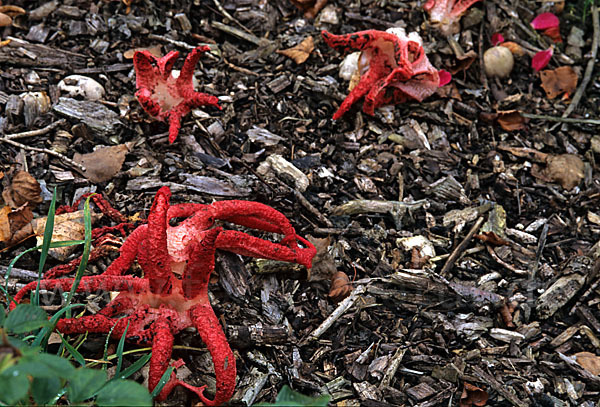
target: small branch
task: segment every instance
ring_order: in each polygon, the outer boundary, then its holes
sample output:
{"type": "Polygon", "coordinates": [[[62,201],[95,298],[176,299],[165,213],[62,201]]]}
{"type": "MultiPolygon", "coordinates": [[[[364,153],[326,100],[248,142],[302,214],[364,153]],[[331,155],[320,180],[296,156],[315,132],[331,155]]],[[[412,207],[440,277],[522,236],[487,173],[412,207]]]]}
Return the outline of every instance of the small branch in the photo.
{"type": "Polygon", "coordinates": [[[473,236],[481,226],[484,221],[484,217],[479,217],[473,226],[465,237],[448,258],[441,271],[440,270],[440,275],[445,276],[450,269],[464,250],[471,240],[473,236]]]}
{"type": "Polygon", "coordinates": [[[56,121],[41,129],[23,132],[19,133],[7,134],[2,137],[7,140],[11,140],[28,137],[32,137],[45,134],[57,127],[64,124],[66,121],[63,119],[56,121]]]}
{"type": "Polygon", "coordinates": [[[338,306],[322,324],[318,327],[309,335],[308,340],[316,340],[326,331],[350,308],[351,308],[359,297],[364,293],[366,289],[366,285],[358,285],[353,291],[350,296],[343,300],[338,306]]]}
{"type": "MultiPolygon", "coordinates": [[[[600,125],[600,119],[586,119],[568,118],[563,115],[563,117],[551,116],[534,114],[526,113],[520,113],[522,117],[533,119],[538,119],[557,122],[573,123],[580,124],[585,124],[600,125]]],[[[572,102],[569,107],[574,105],[572,102]]]]}
{"type": "Polygon", "coordinates": [[[0,142],[7,143],[26,150],[40,152],[57,157],[73,167],[74,167],[83,172],[87,169],[82,165],[70,159],[62,154],[56,152],[45,148],[40,148],[28,146],[9,139],[4,138],[0,138],[0,142]]]}
{"type": "Polygon", "coordinates": [[[580,84],[574,96],[572,101],[561,117],[565,118],[571,114],[575,109],[580,101],[591,79],[600,41],[600,27],[599,8],[592,2],[591,12],[593,21],[594,33],[591,52],[591,57],[588,62],[586,68],[583,79],[580,84]]]}

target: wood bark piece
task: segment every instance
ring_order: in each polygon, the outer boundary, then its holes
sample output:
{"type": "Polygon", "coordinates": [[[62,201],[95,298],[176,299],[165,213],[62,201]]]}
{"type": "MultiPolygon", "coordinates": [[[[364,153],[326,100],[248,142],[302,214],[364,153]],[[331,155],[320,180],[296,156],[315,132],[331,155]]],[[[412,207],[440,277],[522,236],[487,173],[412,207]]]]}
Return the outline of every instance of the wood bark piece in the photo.
{"type": "Polygon", "coordinates": [[[61,97],[58,104],[53,106],[53,110],[58,113],[71,119],[83,122],[98,136],[109,144],[109,139],[116,134],[118,129],[122,124],[117,113],[109,109],[100,103],[88,101],[81,101],[65,97],[61,97]]]}
{"type": "Polygon", "coordinates": [[[430,203],[426,200],[420,200],[412,202],[387,201],[367,200],[352,200],[336,207],[332,211],[332,215],[350,215],[376,213],[389,213],[393,218],[398,230],[402,228],[402,217],[408,212],[418,209],[427,209],[430,203]]]}
{"type": "Polygon", "coordinates": [[[77,53],[39,44],[35,44],[16,38],[10,36],[5,38],[12,40],[5,46],[0,48],[0,63],[7,63],[11,65],[35,67],[37,68],[44,67],[58,67],[62,69],[71,69],[84,68],[87,64],[87,56],[77,53]]]}

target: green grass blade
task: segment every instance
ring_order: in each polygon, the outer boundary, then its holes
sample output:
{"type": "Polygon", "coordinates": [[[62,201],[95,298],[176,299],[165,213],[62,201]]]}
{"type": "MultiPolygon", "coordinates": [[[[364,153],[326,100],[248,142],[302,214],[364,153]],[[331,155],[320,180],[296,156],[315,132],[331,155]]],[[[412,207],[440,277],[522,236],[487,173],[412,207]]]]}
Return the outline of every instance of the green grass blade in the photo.
{"type": "Polygon", "coordinates": [[[43,271],[47,258],[50,247],[54,226],[54,222],[56,202],[56,188],[54,188],[53,195],[48,214],[46,221],[39,263],[38,272],[38,283],[36,287],[35,293],[32,304],[38,307],[39,303],[39,283],[42,277],[43,271]]]}
{"type": "Polygon", "coordinates": [[[70,344],[64,338],[60,333],[59,335],[61,340],[63,344],[76,361],[82,366],[85,366],[85,360],[83,356],[70,344]]]}
{"type": "Polygon", "coordinates": [[[118,358],[115,376],[118,375],[121,370],[122,365],[123,351],[126,336],[129,325],[129,320],[125,329],[120,339],[116,352],[118,358]]]}
{"type": "MultiPolygon", "coordinates": [[[[8,283],[12,269],[17,261],[24,255],[33,251],[41,249],[43,245],[38,245],[38,246],[24,250],[23,252],[14,257],[9,264],[6,271],[5,276],[5,288],[0,287],[6,294],[7,302],[12,302],[12,297],[8,293],[8,283]]],[[[56,248],[61,247],[72,246],[82,244],[86,241],[82,240],[71,240],[69,241],[51,242],[50,248],[56,248]]]]}
{"type": "Polygon", "coordinates": [[[125,369],[121,372],[116,374],[111,380],[121,379],[125,379],[143,367],[151,358],[152,354],[151,353],[144,355],[131,365],[125,369]]]}
{"type": "Polygon", "coordinates": [[[52,316],[49,320],[49,326],[44,328],[37,334],[32,346],[42,346],[44,349],[46,346],[47,339],[54,328],[58,320],[64,313],[73,308],[85,307],[85,304],[70,304],[68,307],[64,307],[52,316]]]}
{"type": "Polygon", "coordinates": [[[152,398],[155,398],[161,392],[163,388],[170,378],[172,372],[173,372],[174,368],[172,366],[168,366],[170,367],[165,371],[155,388],[152,392],[151,394],[152,398]]]}
{"type": "MultiPolygon", "coordinates": [[[[69,293],[67,299],[65,306],[68,306],[71,302],[83,275],[84,270],[86,269],[89,257],[91,246],[91,231],[92,233],[91,224],[91,216],[89,204],[90,199],[93,194],[86,199],[84,207],[84,224],[85,228],[84,241],[84,247],[82,257],[75,276],[73,284],[69,293]]],[[[67,312],[67,317],[70,318],[71,316],[69,309],[67,312]]]]}

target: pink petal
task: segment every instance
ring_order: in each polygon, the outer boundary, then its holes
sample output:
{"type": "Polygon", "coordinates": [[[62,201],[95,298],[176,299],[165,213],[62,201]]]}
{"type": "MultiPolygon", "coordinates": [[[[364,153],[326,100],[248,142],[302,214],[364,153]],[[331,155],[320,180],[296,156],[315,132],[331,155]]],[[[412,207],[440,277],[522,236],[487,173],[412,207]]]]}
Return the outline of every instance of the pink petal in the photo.
{"type": "Polygon", "coordinates": [[[552,47],[545,50],[541,51],[535,54],[533,58],[532,59],[532,68],[539,72],[542,69],[546,67],[550,60],[553,54],[553,50],[552,47]]]}
{"type": "Polygon", "coordinates": [[[439,70],[441,71],[438,71],[439,77],[439,85],[437,86],[441,87],[446,85],[451,82],[452,77],[451,73],[447,71],[443,70],[439,70]]]}
{"type": "Polygon", "coordinates": [[[535,29],[539,29],[538,30],[551,28],[559,26],[559,20],[557,16],[550,12],[546,12],[539,15],[531,22],[531,26],[535,29]]]}
{"type": "Polygon", "coordinates": [[[491,42],[493,46],[495,46],[505,41],[504,37],[499,33],[494,33],[491,38],[491,42]]]}

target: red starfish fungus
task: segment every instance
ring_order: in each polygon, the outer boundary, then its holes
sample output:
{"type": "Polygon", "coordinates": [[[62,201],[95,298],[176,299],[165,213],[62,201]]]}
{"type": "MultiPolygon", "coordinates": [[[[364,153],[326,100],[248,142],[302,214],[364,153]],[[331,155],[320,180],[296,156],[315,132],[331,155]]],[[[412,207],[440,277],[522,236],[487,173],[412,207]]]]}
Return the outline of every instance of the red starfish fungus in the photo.
{"type": "MultiPolygon", "coordinates": [[[[174,372],[159,395],[158,400],[164,400],[176,385],[181,385],[196,393],[205,405],[219,405],[230,400],[235,387],[236,361],[209,301],[208,284],[215,262],[215,249],[221,249],[244,255],[293,262],[309,267],[316,252],[314,246],[296,234],[288,219],[281,213],[261,203],[240,201],[220,201],[211,205],[193,204],[169,205],[170,189],[164,186],[158,192],[151,208],[147,225],[139,226],[127,239],[121,248],[121,254],[102,275],[82,278],[77,292],[93,292],[97,290],[120,291],[119,295],[95,316],[59,319],[56,328],[66,334],[88,332],[111,333],[114,338],[120,338],[128,325],[127,339],[141,344],[152,343],[152,357],[150,361],[149,388],[154,389],[169,365],[175,334],[188,327],[194,326],[207,347],[213,359],[216,378],[216,393],[213,400],[204,397],[205,386],[195,387],[178,380],[174,372]],[[244,233],[213,226],[217,219],[284,235],[280,243],[266,241],[244,233]],[[144,273],[144,278],[124,275],[136,258],[144,273]],[[185,218],[176,226],[170,226],[170,220],[185,218]],[[299,248],[298,241],[307,247],[299,248]],[[179,279],[175,272],[183,272],[179,279]]],[[[70,290],[74,279],[64,279],[43,279],[40,288],[70,290]]],[[[17,303],[37,286],[35,282],[26,286],[14,297],[17,303]]],[[[184,363],[180,360],[172,365],[179,368],[184,363]]],[[[13,309],[16,303],[10,303],[13,309]]]]}
{"type": "Polygon", "coordinates": [[[480,0],[428,0],[423,7],[429,14],[431,23],[439,28],[444,34],[448,35],[457,33],[460,29],[459,22],[460,17],[467,11],[467,9],[480,0]]]}
{"type": "Polygon", "coordinates": [[[192,108],[208,105],[214,106],[220,109],[217,97],[195,91],[193,83],[193,73],[196,65],[201,55],[211,48],[207,46],[198,46],[186,58],[178,77],[172,76],[172,70],[176,60],[179,56],[179,52],[173,50],[163,57],[158,59],[148,51],[138,51],[134,53],[133,61],[136,74],[136,85],[137,89],[136,96],[146,112],[162,121],[169,120],[169,140],[172,144],[176,139],[181,126],[181,119],[190,112],[192,108]]]}
{"type": "Polygon", "coordinates": [[[431,65],[422,46],[417,42],[409,39],[404,32],[388,32],[373,30],[369,30],[345,35],[335,35],[323,30],[322,35],[326,43],[331,47],[341,52],[350,50],[362,51],[358,64],[358,68],[361,75],[360,80],[343,102],[332,118],[336,120],[349,110],[354,103],[364,96],[363,111],[370,115],[374,115],[374,109],[384,105],[395,103],[401,103],[411,99],[421,101],[436,91],[440,82],[438,71],[431,65]]]}

